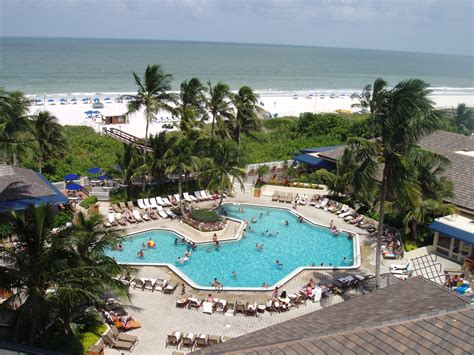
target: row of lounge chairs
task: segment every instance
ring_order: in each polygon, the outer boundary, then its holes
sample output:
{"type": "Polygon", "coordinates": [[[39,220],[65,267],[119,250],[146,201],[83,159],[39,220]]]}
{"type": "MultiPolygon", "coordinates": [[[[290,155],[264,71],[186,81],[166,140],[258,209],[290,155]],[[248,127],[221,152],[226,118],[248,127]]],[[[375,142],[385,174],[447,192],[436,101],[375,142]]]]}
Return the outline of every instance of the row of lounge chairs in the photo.
{"type": "Polygon", "coordinates": [[[289,192],[287,193],[283,192],[275,191],[272,196],[272,201],[277,201],[281,202],[292,203],[294,199],[295,195],[293,193],[289,192]]]}
{"type": "Polygon", "coordinates": [[[134,289],[138,289],[142,291],[148,290],[154,292],[160,292],[166,294],[173,294],[175,291],[178,285],[177,283],[169,283],[169,281],[165,279],[156,278],[140,278],[124,277],[119,279],[122,283],[130,288],[134,289]]]}
{"type": "Polygon", "coordinates": [[[197,334],[193,333],[186,333],[174,331],[172,333],[167,335],[166,347],[174,347],[177,349],[185,349],[193,352],[197,348],[203,348],[215,345],[228,340],[232,339],[232,337],[224,336],[213,335],[209,335],[202,333],[197,334]]]}
{"type": "Polygon", "coordinates": [[[116,326],[112,325],[108,331],[104,334],[97,344],[90,346],[87,353],[94,354],[92,353],[100,354],[104,353],[105,344],[115,349],[120,350],[132,351],[134,347],[140,339],[136,336],[120,333],[116,326]]]}

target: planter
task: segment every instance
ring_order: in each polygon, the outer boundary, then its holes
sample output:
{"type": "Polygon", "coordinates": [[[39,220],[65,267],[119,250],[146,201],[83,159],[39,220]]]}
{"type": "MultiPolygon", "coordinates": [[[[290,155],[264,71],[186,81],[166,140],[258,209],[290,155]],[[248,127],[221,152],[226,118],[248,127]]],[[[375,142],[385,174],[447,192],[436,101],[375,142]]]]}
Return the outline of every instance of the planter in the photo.
{"type": "Polygon", "coordinates": [[[261,197],[261,188],[254,188],[254,197],[261,197]]]}
{"type": "Polygon", "coordinates": [[[99,213],[99,205],[100,204],[97,203],[89,205],[88,210],[88,214],[90,215],[99,213]]]}

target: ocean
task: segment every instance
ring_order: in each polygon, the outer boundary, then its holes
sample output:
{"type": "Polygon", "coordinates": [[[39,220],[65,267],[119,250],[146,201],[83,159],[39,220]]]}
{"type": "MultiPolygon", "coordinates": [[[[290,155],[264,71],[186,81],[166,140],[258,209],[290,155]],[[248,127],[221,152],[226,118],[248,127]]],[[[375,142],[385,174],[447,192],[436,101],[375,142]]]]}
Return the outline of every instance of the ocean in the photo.
{"type": "Polygon", "coordinates": [[[178,90],[180,82],[195,76],[206,82],[224,81],[234,90],[245,84],[262,93],[333,92],[357,92],[380,76],[392,86],[402,79],[419,78],[429,83],[435,93],[474,94],[474,57],[466,56],[353,49],[272,45],[149,40],[38,38],[14,38],[0,37],[0,86],[7,90],[19,90],[27,94],[39,95],[44,93],[53,94],[102,93],[134,92],[136,88],[132,75],[133,70],[141,76],[147,64],[160,63],[167,73],[174,75],[173,88],[178,90]]]}

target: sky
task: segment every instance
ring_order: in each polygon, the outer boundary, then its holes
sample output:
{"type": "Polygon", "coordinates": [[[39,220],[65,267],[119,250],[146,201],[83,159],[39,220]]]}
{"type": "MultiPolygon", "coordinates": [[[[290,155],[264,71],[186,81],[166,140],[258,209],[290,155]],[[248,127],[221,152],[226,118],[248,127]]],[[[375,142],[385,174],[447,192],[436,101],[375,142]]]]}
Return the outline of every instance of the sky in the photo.
{"type": "Polygon", "coordinates": [[[410,51],[419,52],[473,55],[473,36],[474,0],[249,0],[0,0],[0,36],[129,38],[253,43],[281,44],[410,51]]]}

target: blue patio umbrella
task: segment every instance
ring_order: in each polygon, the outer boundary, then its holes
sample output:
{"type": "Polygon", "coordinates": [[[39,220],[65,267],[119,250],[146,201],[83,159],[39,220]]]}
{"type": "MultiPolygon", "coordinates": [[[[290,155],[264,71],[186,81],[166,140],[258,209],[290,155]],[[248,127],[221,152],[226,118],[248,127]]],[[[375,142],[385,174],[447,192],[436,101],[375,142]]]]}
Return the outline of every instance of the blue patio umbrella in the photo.
{"type": "Polygon", "coordinates": [[[111,98],[109,97],[107,97],[103,100],[111,100],[111,98]]]}
{"type": "Polygon", "coordinates": [[[72,173],[65,175],[64,178],[65,181],[70,181],[74,180],[79,179],[80,176],[76,174],[72,173]]]}
{"type": "Polygon", "coordinates": [[[102,175],[97,178],[100,180],[107,180],[110,178],[106,175],[102,175]]]}
{"type": "Polygon", "coordinates": [[[88,173],[93,174],[99,174],[101,171],[102,170],[98,167],[92,167],[94,168],[90,168],[86,171],[88,171],[88,173]]]}
{"type": "Polygon", "coordinates": [[[100,111],[96,110],[92,112],[94,113],[92,114],[100,114],[100,111]]]}
{"type": "Polygon", "coordinates": [[[67,183],[66,190],[74,191],[78,191],[82,189],[82,186],[78,184],[74,183],[69,183],[68,185],[67,183]]]}
{"type": "Polygon", "coordinates": [[[84,101],[88,101],[90,99],[86,97],[85,97],[80,100],[84,101]]]}
{"type": "Polygon", "coordinates": [[[76,97],[72,97],[70,101],[72,102],[76,102],[77,101],[76,97]]]}
{"type": "Polygon", "coordinates": [[[56,100],[52,99],[48,99],[48,102],[54,102],[56,100]]]}
{"type": "Polygon", "coordinates": [[[67,100],[65,98],[61,98],[60,101],[63,102],[67,100]]]}
{"type": "Polygon", "coordinates": [[[95,111],[91,110],[90,110],[83,112],[87,115],[91,115],[94,114],[95,111]]]}
{"type": "Polygon", "coordinates": [[[92,100],[95,102],[99,102],[101,100],[97,97],[96,97],[92,100]]]}

